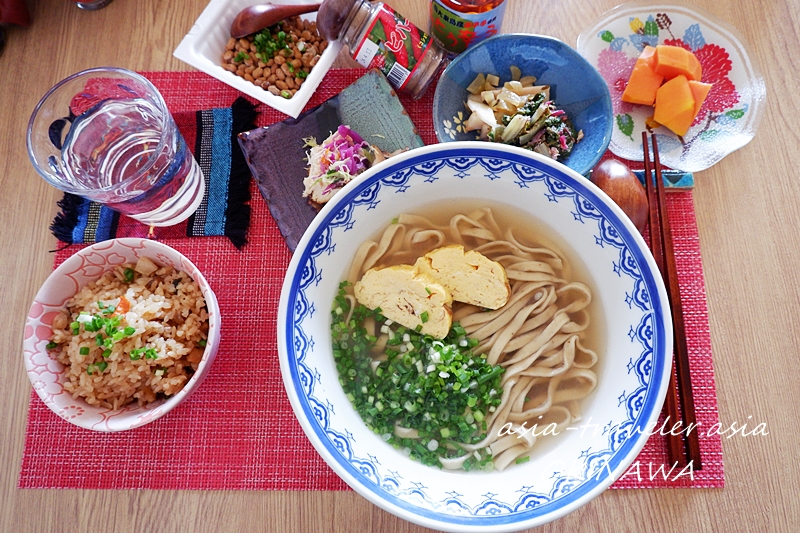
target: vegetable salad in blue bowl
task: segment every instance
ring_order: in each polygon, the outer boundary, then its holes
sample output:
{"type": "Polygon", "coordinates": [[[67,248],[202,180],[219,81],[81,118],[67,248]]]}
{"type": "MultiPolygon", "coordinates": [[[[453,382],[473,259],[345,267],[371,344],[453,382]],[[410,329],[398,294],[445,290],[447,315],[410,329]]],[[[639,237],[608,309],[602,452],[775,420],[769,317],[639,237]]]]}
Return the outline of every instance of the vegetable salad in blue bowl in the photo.
{"type": "Polygon", "coordinates": [[[593,66],[566,44],[552,37],[524,34],[505,34],[490,38],[458,56],[446,69],[438,82],[433,105],[434,128],[439,142],[481,140],[519,146],[554,159],[585,176],[605,152],[611,139],[613,115],[610,94],[606,83],[593,66]]]}

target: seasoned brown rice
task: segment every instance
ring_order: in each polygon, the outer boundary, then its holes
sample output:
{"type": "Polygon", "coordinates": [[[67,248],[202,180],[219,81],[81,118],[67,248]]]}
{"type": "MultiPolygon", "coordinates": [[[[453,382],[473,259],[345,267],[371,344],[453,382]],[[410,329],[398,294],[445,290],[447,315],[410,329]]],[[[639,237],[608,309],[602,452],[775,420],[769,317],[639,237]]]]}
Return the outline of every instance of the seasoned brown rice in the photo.
{"type": "Polygon", "coordinates": [[[117,409],[135,400],[141,405],[178,392],[192,376],[201,360],[208,333],[208,314],[201,288],[187,273],[168,267],[158,267],[148,260],[141,260],[135,265],[129,264],[116,267],[82,289],[67,302],[67,308],[54,319],[50,348],[52,356],[66,367],[65,390],[93,405],[117,409]]]}

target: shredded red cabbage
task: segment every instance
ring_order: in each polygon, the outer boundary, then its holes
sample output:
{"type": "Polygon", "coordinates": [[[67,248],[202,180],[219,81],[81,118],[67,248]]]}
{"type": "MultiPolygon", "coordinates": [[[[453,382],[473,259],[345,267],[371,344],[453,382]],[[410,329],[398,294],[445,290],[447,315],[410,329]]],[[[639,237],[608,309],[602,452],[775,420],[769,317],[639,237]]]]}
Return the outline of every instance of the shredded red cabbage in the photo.
{"type": "Polygon", "coordinates": [[[330,166],[335,162],[345,167],[336,170],[344,170],[353,177],[366,169],[368,165],[368,159],[363,155],[363,151],[369,150],[369,146],[357,132],[344,125],[340,125],[335,135],[331,136],[330,141],[322,145],[322,148],[331,153],[328,158],[329,164],[323,166],[323,171],[327,171],[330,166]]]}

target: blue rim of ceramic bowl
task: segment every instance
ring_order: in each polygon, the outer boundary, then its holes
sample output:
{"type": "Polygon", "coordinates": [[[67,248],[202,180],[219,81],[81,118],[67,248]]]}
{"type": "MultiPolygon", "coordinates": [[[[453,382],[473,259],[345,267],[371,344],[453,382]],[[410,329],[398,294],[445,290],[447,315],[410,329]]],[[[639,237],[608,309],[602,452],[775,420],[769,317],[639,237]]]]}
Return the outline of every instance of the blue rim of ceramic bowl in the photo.
{"type": "Polygon", "coordinates": [[[649,426],[657,422],[666,393],[671,365],[671,324],[665,290],[654,261],[641,237],[617,206],[589,181],[564,165],[524,149],[475,141],[461,141],[415,149],[371,169],[350,183],[329,202],[314,220],[299,243],[286,274],[281,294],[278,321],[278,345],[282,374],[290,401],[300,423],[312,444],[333,470],[358,493],[377,505],[404,518],[428,527],[467,530],[484,530],[509,531],[531,527],[552,521],[587,503],[613,483],[635,458],[647,440],[649,426]],[[458,157],[501,158],[523,166],[545,168],[551,177],[562,182],[578,196],[589,199],[602,216],[612,222],[613,228],[641,270],[645,291],[649,296],[653,323],[656,327],[653,335],[651,380],[646,387],[646,398],[635,420],[627,419],[626,435],[636,434],[615,450],[602,469],[603,475],[591,475],[577,488],[531,510],[491,516],[477,515],[449,515],[415,505],[370,482],[336,448],[330,437],[317,421],[316,408],[303,393],[303,380],[298,371],[298,359],[294,339],[295,322],[289,319],[287,311],[301,304],[297,298],[302,285],[303,269],[313,257],[319,242],[324,242],[324,230],[335,223],[346,207],[371,186],[416,165],[434,160],[445,160],[458,157]]]}
{"type": "MultiPolygon", "coordinates": [[[[560,39],[545,35],[521,33],[507,33],[493,36],[487,39],[453,59],[443,72],[442,76],[446,75],[448,70],[454,69],[462,62],[468,60],[468,52],[486,46],[496,41],[509,40],[530,39],[544,41],[559,44],[579,63],[583,63],[594,76],[599,85],[605,89],[602,98],[606,107],[612,111],[612,102],[610,92],[605,81],[593,65],[575,49],[560,39]]],[[[613,110],[609,115],[605,129],[602,133],[603,137],[602,146],[593,162],[585,169],[574,169],[577,173],[586,175],[597,163],[607,150],[612,139],[613,129],[613,110]]],[[[439,139],[438,130],[434,125],[434,132],[439,142],[453,142],[448,140],[439,139]]],[[[433,116],[435,121],[436,113],[436,102],[434,102],[433,116]]]]}

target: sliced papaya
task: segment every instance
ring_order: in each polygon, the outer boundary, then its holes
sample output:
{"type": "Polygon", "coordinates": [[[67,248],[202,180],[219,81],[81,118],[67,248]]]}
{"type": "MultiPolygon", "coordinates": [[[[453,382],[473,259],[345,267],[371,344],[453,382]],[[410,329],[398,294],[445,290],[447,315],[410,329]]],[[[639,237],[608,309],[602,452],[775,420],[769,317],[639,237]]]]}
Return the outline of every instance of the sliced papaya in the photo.
{"type": "Polygon", "coordinates": [[[712,86],[711,84],[693,80],[689,80],[688,83],[692,92],[695,102],[694,117],[696,117],[702,105],[707,97],[712,86]]]}
{"type": "Polygon", "coordinates": [[[648,127],[654,129],[662,125],[668,128],[680,136],[684,136],[695,119],[708,95],[712,85],[700,81],[702,74],[702,67],[696,56],[690,51],[682,47],[658,44],[655,48],[648,46],[640,53],[621,99],[626,102],[654,106],[654,114],[646,120],[648,127]]]}
{"type": "Polygon", "coordinates": [[[691,81],[700,81],[702,78],[702,67],[700,62],[694,54],[688,51],[687,64],[688,62],[688,69],[691,75],[687,75],[687,79],[691,81]]]}
{"type": "Polygon", "coordinates": [[[663,75],[666,80],[670,80],[679,75],[683,75],[688,79],[699,81],[702,75],[702,69],[699,62],[693,53],[681,47],[668,45],[657,45],[654,57],[654,63],[653,68],[656,73],[663,75]]]}
{"type": "Polygon", "coordinates": [[[682,74],[676,76],[663,84],[657,91],[653,119],[680,136],[685,135],[691,125],[695,115],[695,100],[687,78],[682,74]]]}
{"type": "Polygon", "coordinates": [[[646,117],[645,122],[646,127],[652,130],[662,126],[661,125],[661,124],[656,121],[655,120],[653,116],[648,116],[650,117],[646,117]]]}
{"type": "Polygon", "coordinates": [[[664,76],[655,72],[653,68],[655,51],[654,47],[646,46],[637,59],[633,70],[620,100],[634,104],[653,105],[656,95],[658,89],[664,80],[664,76]]]}

